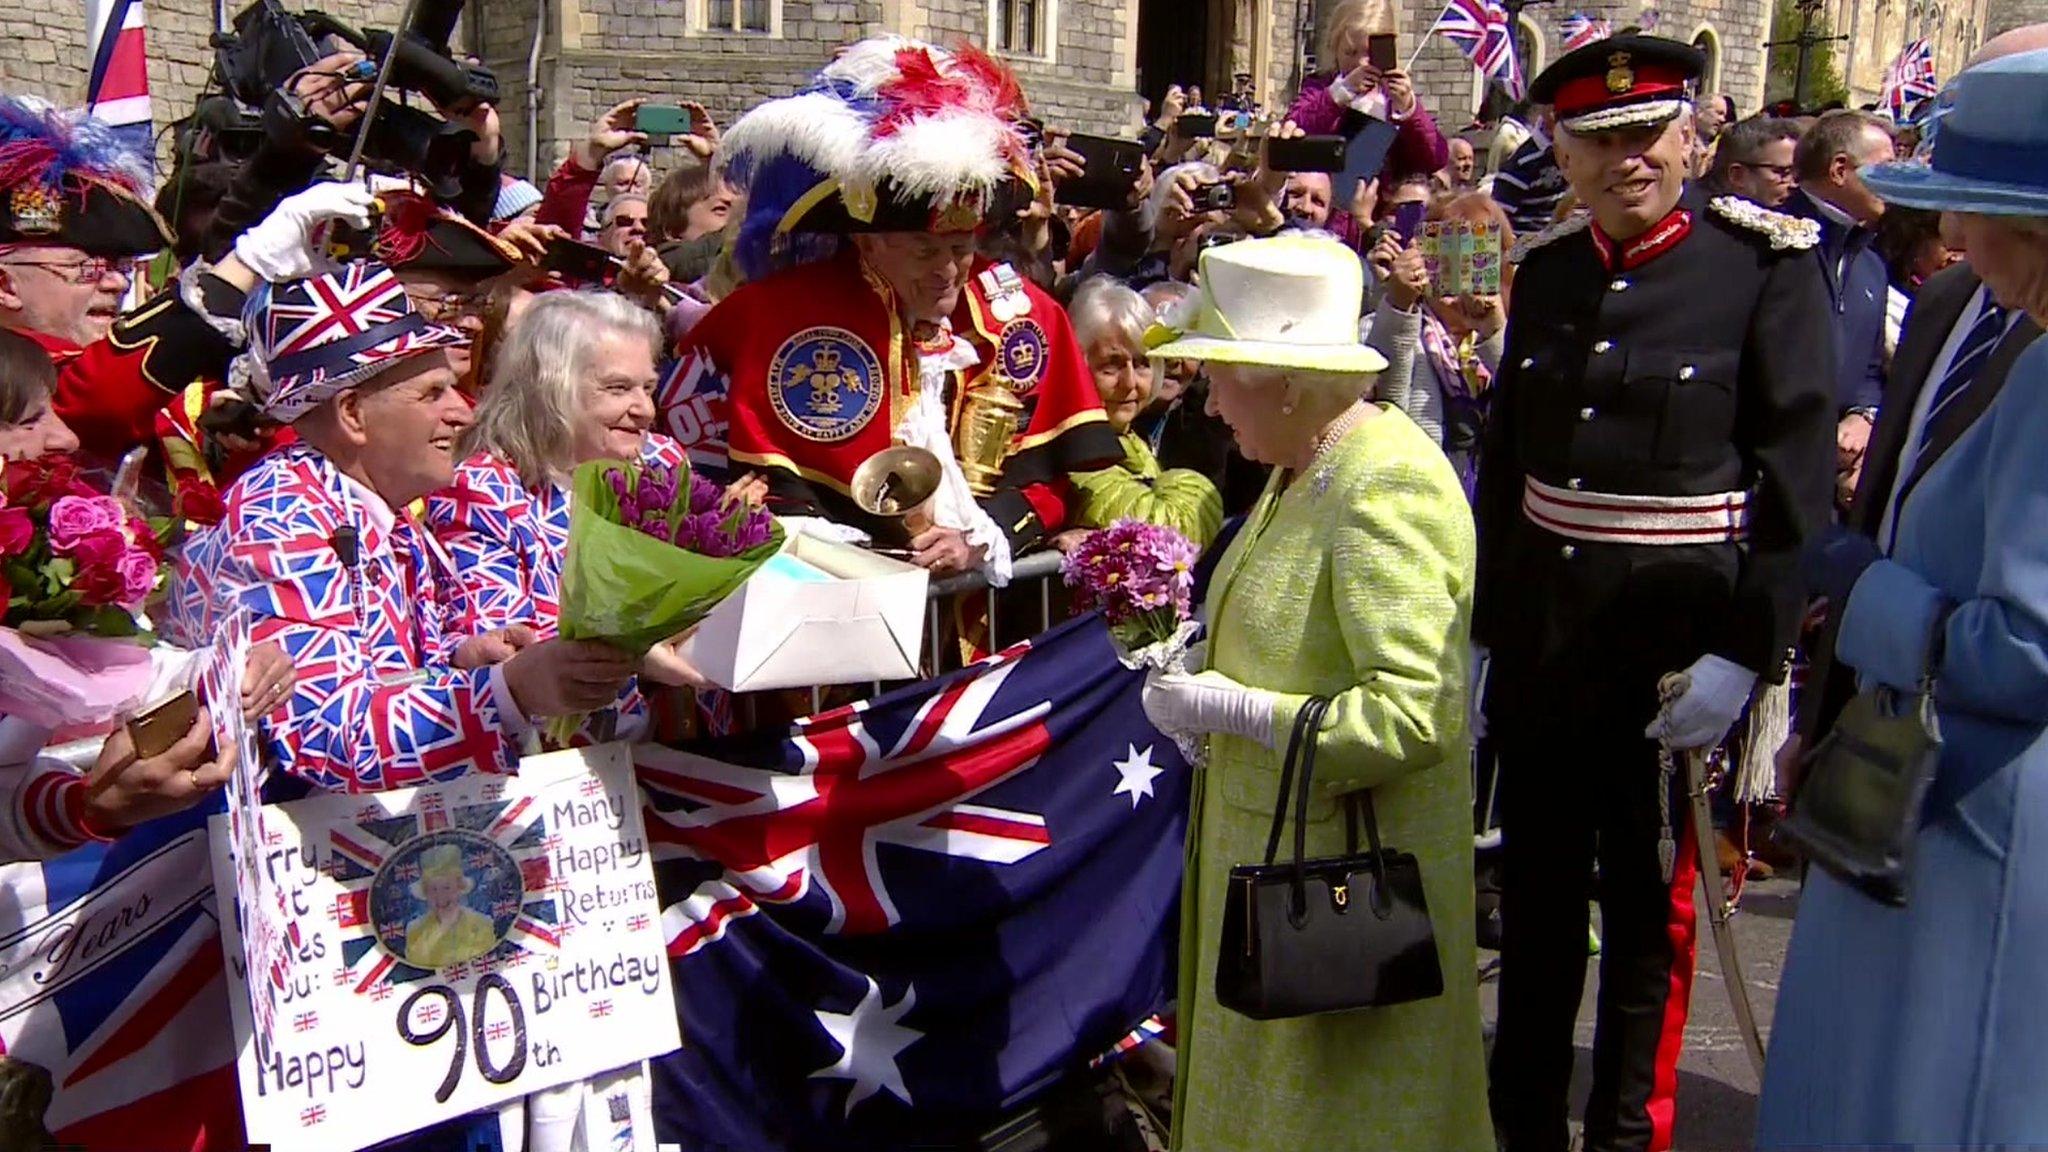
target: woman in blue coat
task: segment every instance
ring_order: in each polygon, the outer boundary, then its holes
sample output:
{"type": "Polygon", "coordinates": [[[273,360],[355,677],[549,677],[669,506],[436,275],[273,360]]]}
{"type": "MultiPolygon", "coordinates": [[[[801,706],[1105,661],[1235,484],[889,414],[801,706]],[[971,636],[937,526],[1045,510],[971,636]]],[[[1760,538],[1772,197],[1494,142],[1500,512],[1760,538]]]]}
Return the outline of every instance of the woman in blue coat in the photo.
{"type": "MultiPolygon", "coordinates": [[[[2002,389],[1975,423],[1928,466],[1903,499],[1888,555],[1860,536],[1866,555],[1835,554],[1827,592],[1843,614],[1835,653],[1869,685],[1914,688],[1930,658],[1945,748],[1918,839],[1906,908],[1879,905],[1817,869],[1810,873],[1788,955],[1763,1086],[1758,1147],[2048,1147],[2048,679],[2048,341],[2037,340],[2015,363],[2002,389]]],[[[1892,203],[1945,210],[1967,240],[1969,260],[2000,306],[2048,321],[2048,50],[1996,59],[1960,74],[1953,104],[1935,132],[1931,164],[1886,164],[1863,174],[1870,187],[1892,203]]],[[[1928,405],[1945,400],[1942,379],[1932,379],[1928,405]]]]}

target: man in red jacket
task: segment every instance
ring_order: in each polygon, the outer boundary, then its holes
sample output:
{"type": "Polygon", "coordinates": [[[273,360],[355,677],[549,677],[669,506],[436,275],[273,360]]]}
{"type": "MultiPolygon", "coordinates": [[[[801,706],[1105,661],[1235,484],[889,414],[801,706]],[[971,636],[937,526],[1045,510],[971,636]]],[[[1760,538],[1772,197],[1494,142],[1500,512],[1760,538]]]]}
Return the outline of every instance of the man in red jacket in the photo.
{"type": "Polygon", "coordinates": [[[53,407],[79,437],[82,456],[109,464],[135,447],[157,444],[156,414],[192,381],[222,374],[236,347],[201,311],[233,317],[241,311],[241,292],[197,270],[152,300],[125,314],[120,311],[136,261],[170,242],[163,224],[143,198],[148,162],[98,123],[79,113],[62,112],[29,98],[0,99],[0,148],[31,159],[8,167],[0,182],[0,325],[19,331],[41,344],[60,372],[53,407]]]}
{"type": "Polygon", "coordinates": [[[123,344],[115,333],[136,262],[170,242],[164,225],[144,200],[147,160],[96,121],[25,97],[0,100],[0,149],[27,159],[8,166],[0,182],[0,326],[23,332],[43,346],[61,371],[56,406],[89,452],[117,453],[151,438],[150,415],[168,399],[168,391],[150,382],[140,363],[147,356],[146,339],[123,344]],[[133,352],[134,364],[120,364],[124,352],[133,352]]]}
{"type": "Polygon", "coordinates": [[[1007,69],[970,49],[950,52],[914,41],[874,38],[847,48],[806,92],[762,105],[737,122],[723,140],[727,169],[748,197],[734,258],[750,280],[697,323],[657,398],[665,425],[704,467],[762,475],[778,512],[823,517],[909,551],[912,561],[941,576],[977,569],[996,587],[1008,583],[1012,558],[1040,545],[1064,523],[1066,475],[1111,464],[1122,455],[1063,309],[1009,266],[977,257],[977,236],[989,221],[1008,219],[1028,196],[1033,147],[1022,126],[1027,109],[1007,69]],[[942,475],[928,525],[916,527],[867,514],[852,496],[859,466],[894,444],[931,451],[942,475]]]}

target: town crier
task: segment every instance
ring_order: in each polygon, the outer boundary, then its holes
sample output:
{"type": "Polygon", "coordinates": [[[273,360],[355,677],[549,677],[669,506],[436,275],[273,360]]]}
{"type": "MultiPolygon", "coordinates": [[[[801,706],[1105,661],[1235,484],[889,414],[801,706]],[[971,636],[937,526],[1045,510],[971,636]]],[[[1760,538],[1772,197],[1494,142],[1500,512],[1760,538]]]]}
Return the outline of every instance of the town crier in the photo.
{"type": "Polygon", "coordinates": [[[938,574],[984,569],[995,584],[1007,582],[1011,557],[1061,526],[1067,473],[1106,466],[1121,456],[1063,309],[1006,265],[976,258],[977,237],[983,226],[1012,214],[1029,200],[1033,157],[1022,96],[1006,68],[970,48],[954,52],[886,36],[852,45],[799,95],[770,102],[740,119],[723,140],[729,174],[749,199],[735,252],[750,281],[695,326],[661,396],[665,421],[699,463],[716,467],[722,446],[734,472],[764,473],[779,512],[808,512],[908,547],[914,560],[938,574]],[[857,507],[850,490],[856,468],[895,443],[928,449],[945,472],[929,526],[905,541],[887,539],[892,526],[857,507]]]}

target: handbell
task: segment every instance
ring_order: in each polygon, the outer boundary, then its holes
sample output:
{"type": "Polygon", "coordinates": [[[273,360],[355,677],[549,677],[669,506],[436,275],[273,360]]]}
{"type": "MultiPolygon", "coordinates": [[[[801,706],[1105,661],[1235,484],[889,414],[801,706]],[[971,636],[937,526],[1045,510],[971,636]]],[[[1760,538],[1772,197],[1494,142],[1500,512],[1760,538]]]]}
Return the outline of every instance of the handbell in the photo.
{"type": "Polygon", "coordinates": [[[914,537],[931,525],[929,506],[943,479],[942,465],[934,454],[923,448],[897,445],[876,453],[856,467],[851,484],[853,498],[862,510],[877,517],[902,520],[907,531],[914,537]]]}

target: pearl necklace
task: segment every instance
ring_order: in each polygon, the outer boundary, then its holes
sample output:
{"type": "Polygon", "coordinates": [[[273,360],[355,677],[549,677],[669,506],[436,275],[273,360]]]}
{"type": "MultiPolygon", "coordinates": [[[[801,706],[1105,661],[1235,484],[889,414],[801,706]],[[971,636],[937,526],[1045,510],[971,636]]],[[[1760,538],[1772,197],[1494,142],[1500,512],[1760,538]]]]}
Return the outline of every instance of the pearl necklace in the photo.
{"type": "Polygon", "coordinates": [[[1356,403],[1328,425],[1315,441],[1306,471],[1313,471],[1311,482],[1316,495],[1322,495],[1330,485],[1336,461],[1324,458],[1365,416],[1365,403],[1361,401],[1356,403]]]}

